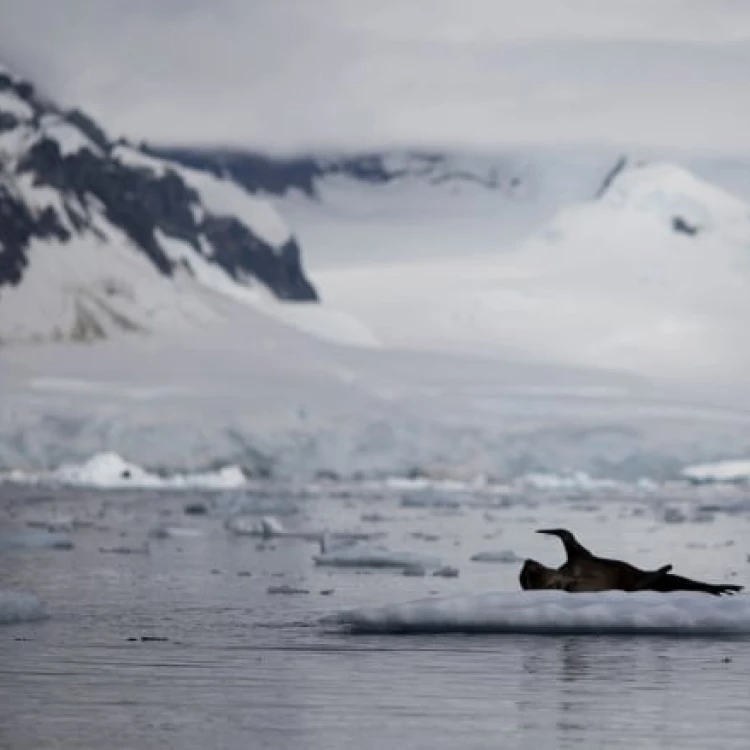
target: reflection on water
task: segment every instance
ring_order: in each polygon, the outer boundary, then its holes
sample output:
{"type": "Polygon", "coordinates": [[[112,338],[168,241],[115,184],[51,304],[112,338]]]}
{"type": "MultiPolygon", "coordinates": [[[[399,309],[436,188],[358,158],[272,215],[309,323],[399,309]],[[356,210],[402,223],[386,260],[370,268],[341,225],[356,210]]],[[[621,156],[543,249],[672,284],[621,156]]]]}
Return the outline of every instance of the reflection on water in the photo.
{"type": "MultiPolygon", "coordinates": [[[[218,517],[195,521],[206,532],[202,537],[160,541],[148,555],[102,554],[98,548],[138,543],[166,511],[178,513],[185,497],[172,501],[150,497],[129,505],[126,499],[86,498],[89,515],[98,516],[106,504],[101,526],[76,533],[74,550],[11,551],[1,555],[0,586],[35,590],[48,602],[53,615],[48,621],[0,628],[0,748],[162,748],[188,750],[211,747],[338,750],[518,748],[747,748],[750,735],[750,652],[745,639],[561,636],[352,636],[316,626],[314,615],[364,603],[399,600],[436,593],[515,587],[515,570],[508,566],[467,565],[469,554],[487,545],[482,509],[450,517],[428,510],[404,510],[403,530],[391,525],[388,532],[403,546],[417,528],[441,537],[429,547],[462,568],[461,579],[449,580],[314,569],[310,561],[316,546],[297,541],[261,543],[256,540],[228,538],[218,517]],[[268,584],[301,584],[312,592],[309,596],[268,596],[268,584]],[[142,642],[142,635],[168,639],[142,642]]],[[[363,510],[350,500],[335,507],[336,523],[350,528],[363,510]]],[[[335,515],[328,504],[307,508],[299,522],[314,525],[335,515]]],[[[523,536],[526,526],[513,525],[512,509],[501,527],[506,539],[523,536]]],[[[383,515],[395,516],[398,509],[388,506],[383,515]]]]}

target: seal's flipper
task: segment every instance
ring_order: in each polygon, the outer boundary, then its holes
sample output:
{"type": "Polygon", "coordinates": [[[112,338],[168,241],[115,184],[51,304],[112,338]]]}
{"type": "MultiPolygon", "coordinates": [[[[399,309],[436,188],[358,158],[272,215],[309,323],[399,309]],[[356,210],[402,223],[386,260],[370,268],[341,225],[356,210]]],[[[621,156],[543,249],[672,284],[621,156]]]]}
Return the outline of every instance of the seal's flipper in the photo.
{"type": "Polygon", "coordinates": [[[561,540],[564,546],[567,557],[567,563],[571,563],[579,559],[585,558],[587,559],[593,557],[589,550],[582,546],[571,532],[565,529],[538,529],[537,533],[556,536],[561,540]]]}
{"type": "Polygon", "coordinates": [[[668,573],[660,577],[648,587],[652,590],[663,592],[686,591],[696,591],[706,593],[717,596],[724,594],[733,594],[743,590],[743,586],[727,584],[711,584],[694,580],[681,576],[668,573]]]}
{"type": "Polygon", "coordinates": [[[672,570],[673,566],[671,565],[666,565],[655,571],[646,572],[644,576],[638,581],[634,589],[636,591],[652,589],[654,584],[664,577],[668,573],[672,570]]]}

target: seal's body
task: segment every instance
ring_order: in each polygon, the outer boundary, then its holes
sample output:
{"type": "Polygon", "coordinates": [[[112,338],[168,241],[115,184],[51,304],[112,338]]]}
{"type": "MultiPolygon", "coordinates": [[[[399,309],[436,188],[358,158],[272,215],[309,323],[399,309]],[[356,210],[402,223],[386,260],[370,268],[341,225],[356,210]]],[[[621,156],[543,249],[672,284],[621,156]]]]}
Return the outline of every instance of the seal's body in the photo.
{"type": "Polygon", "coordinates": [[[544,529],[537,532],[557,536],[564,544],[567,560],[557,571],[532,560],[525,561],[520,576],[521,587],[525,589],[551,588],[574,592],[616,590],[630,591],[649,590],[662,592],[683,591],[696,591],[717,595],[733,593],[742,590],[742,586],[704,583],[670,573],[672,566],[668,565],[653,571],[644,571],[626,562],[598,557],[581,545],[570,531],[563,529],[544,529]]]}

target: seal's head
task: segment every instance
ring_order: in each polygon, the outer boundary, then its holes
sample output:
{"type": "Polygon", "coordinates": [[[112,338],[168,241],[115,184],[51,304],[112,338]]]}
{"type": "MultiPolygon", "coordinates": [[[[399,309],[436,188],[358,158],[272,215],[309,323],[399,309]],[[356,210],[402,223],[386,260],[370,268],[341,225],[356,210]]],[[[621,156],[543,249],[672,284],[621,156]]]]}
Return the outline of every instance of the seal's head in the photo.
{"type": "Polygon", "coordinates": [[[522,589],[527,590],[550,589],[562,589],[566,588],[567,577],[562,575],[557,571],[542,564],[532,559],[526,559],[519,574],[519,581],[522,589]]]}

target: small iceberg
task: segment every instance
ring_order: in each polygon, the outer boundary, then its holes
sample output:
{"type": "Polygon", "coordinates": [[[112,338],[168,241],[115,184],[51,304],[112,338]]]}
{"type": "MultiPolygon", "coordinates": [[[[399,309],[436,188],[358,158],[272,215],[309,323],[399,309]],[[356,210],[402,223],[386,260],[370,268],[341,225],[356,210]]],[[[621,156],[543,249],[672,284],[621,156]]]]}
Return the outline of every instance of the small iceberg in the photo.
{"type": "Polygon", "coordinates": [[[64,464],[55,470],[47,472],[31,473],[16,471],[0,476],[0,481],[28,484],[60,484],[68,486],[94,487],[102,489],[132,488],[137,489],[230,489],[244,486],[247,480],[241,468],[236,466],[228,466],[213,472],[193,473],[177,473],[165,476],[150,472],[135,464],[128,462],[116,453],[107,452],[97,454],[81,464],[64,464]]]}
{"type": "Polygon", "coordinates": [[[716,597],[690,592],[664,594],[656,592],[625,593],[619,591],[571,594],[559,591],[528,591],[430,598],[385,606],[350,610],[322,618],[321,624],[342,626],[354,633],[493,633],[516,634],[608,634],[750,635],[750,596],[716,597]]]}
{"type": "Polygon", "coordinates": [[[47,617],[46,609],[37,596],[31,593],[15,591],[0,590],[0,624],[8,624],[38,620],[47,617]]]}
{"type": "Polygon", "coordinates": [[[204,532],[199,529],[188,527],[183,527],[164,525],[158,525],[149,531],[148,536],[153,539],[166,539],[175,538],[180,539],[204,537],[204,532]]]}

